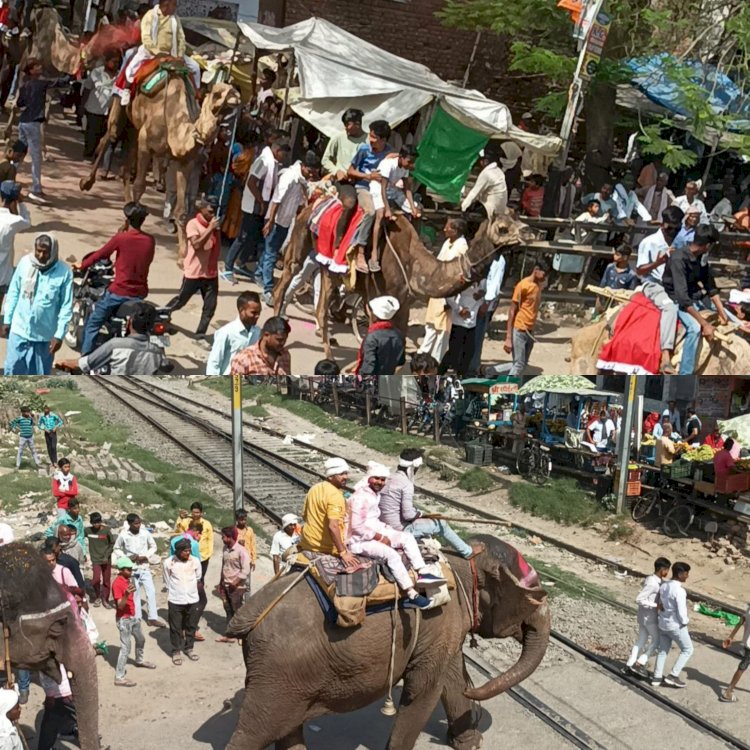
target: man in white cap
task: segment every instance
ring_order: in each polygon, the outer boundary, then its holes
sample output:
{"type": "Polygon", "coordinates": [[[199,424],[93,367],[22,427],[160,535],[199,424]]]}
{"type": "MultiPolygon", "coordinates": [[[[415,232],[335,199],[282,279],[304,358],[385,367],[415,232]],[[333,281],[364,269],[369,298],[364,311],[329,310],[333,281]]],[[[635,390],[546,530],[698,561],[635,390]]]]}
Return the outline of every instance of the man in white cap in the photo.
{"type": "Polygon", "coordinates": [[[404,363],[405,355],[405,346],[403,334],[397,329],[392,320],[400,308],[400,302],[393,296],[385,295],[373,299],[368,302],[370,325],[360,348],[354,372],[359,375],[393,375],[397,367],[404,363]]]}
{"type": "Polygon", "coordinates": [[[0,691],[0,747],[3,750],[23,750],[23,746],[16,723],[20,719],[21,711],[21,707],[19,701],[19,695],[14,689],[2,688],[0,691]]]}
{"type": "Polygon", "coordinates": [[[418,575],[417,584],[429,585],[443,583],[446,579],[423,572],[425,564],[415,539],[411,534],[391,528],[381,521],[379,505],[380,494],[390,474],[389,468],[372,460],[368,465],[366,477],[357,484],[354,492],[348,501],[347,513],[349,548],[356,554],[360,554],[386,564],[399,586],[418,608],[428,608],[431,604],[431,599],[418,593],[397,549],[403,550],[411,565],[418,575]]]}
{"type": "Polygon", "coordinates": [[[290,513],[284,515],[281,520],[281,528],[273,535],[271,546],[271,553],[275,575],[279,575],[280,571],[287,572],[291,564],[285,555],[291,547],[296,547],[300,540],[297,530],[298,519],[295,515],[290,513]]]}
{"type": "Polygon", "coordinates": [[[423,463],[422,450],[406,448],[401,452],[397,471],[389,477],[380,493],[379,506],[380,520],[391,528],[411,534],[417,539],[427,536],[440,535],[464,558],[469,558],[473,553],[472,548],[444,521],[422,513],[414,507],[413,500],[415,488],[414,483],[414,476],[423,463]]]}
{"type": "Polygon", "coordinates": [[[306,495],[302,515],[304,522],[300,542],[300,549],[316,553],[339,556],[346,568],[355,568],[357,564],[356,557],[347,549],[345,534],[346,502],[342,491],[348,479],[349,467],[343,458],[330,458],[325,463],[326,480],[313,485],[306,495]]]}

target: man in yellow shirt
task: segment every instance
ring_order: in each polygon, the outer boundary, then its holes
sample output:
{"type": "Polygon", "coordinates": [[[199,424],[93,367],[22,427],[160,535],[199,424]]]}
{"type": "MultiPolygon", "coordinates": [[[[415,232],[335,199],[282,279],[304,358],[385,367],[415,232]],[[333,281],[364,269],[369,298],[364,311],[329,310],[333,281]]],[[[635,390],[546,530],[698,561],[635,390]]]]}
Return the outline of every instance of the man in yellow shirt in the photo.
{"type": "MultiPolygon", "coordinates": [[[[245,547],[250,556],[251,562],[251,571],[255,570],[257,554],[256,545],[256,538],[254,530],[247,523],[248,514],[246,510],[238,510],[235,514],[235,526],[238,531],[238,543],[245,547]]],[[[250,579],[248,575],[248,593],[250,588],[249,583],[250,579]]]]}
{"type": "Polygon", "coordinates": [[[512,376],[521,376],[528,364],[534,343],[532,332],[536,322],[541,299],[541,290],[547,275],[547,265],[541,261],[537,261],[531,274],[519,281],[514,290],[511,303],[504,346],[505,353],[512,354],[513,362],[508,374],[512,376]]]}
{"type": "MultiPolygon", "coordinates": [[[[141,21],[141,45],[127,66],[125,75],[128,83],[132,83],[138,69],[143,62],[158,55],[168,55],[172,57],[182,57],[192,76],[197,91],[200,87],[201,70],[198,64],[190,57],[186,56],[186,43],[184,31],[180,21],[176,14],[177,0],[162,0],[144,15],[141,21]]],[[[123,106],[129,102],[122,101],[123,106]]]]}
{"type": "Polygon", "coordinates": [[[174,531],[178,534],[183,534],[187,532],[191,521],[201,522],[202,526],[202,532],[198,544],[201,560],[202,576],[201,580],[204,581],[214,546],[212,525],[208,520],[203,517],[203,507],[201,503],[196,501],[190,507],[191,515],[177,520],[174,531]]]}
{"type": "Polygon", "coordinates": [[[325,463],[325,472],[327,479],[312,486],[306,496],[302,514],[304,522],[300,543],[300,549],[318,553],[339,556],[347,568],[356,567],[356,559],[346,546],[345,534],[346,502],[342,491],[348,479],[349,467],[345,460],[340,458],[330,458],[325,463]]]}
{"type": "Polygon", "coordinates": [[[671,439],[672,433],[672,425],[668,423],[663,426],[663,433],[661,437],[657,439],[656,443],[655,458],[655,467],[667,466],[672,464],[680,450],[671,439]]]}

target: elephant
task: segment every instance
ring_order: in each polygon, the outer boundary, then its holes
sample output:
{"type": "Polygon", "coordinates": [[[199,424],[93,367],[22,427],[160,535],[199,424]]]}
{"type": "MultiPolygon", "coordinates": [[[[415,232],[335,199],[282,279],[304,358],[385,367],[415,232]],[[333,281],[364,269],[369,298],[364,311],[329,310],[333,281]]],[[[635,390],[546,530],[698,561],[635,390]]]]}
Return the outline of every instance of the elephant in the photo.
{"type": "Polygon", "coordinates": [[[448,743],[457,750],[480,748],[482,739],[473,702],[489,699],[525,680],[538,666],[546,652],[551,626],[546,592],[541,588],[537,574],[515,548],[491,536],[478,534],[469,541],[475,552],[470,561],[446,551],[458,584],[449,602],[439,608],[422,611],[404,609],[368,615],[363,624],[353,629],[329,626],[312,590],[304,581],[293,587],[255,628],[255,620],[289,585],[294,572],[270,582],[249,599],[230,621],[227,635],[242,639],[246,670],[245,693],[237,725],[226,750],[262,750],[275,742],[276,750],[304,750],[303,722],[325,714],[350,712],[366,706],[387,694],[394,622],[397,636],[392,684],[404,679],[400,702],[387,746],[388,750],[410,750],[440,699],[448,716],[448,743]],[[502,674],[477,687],[472,687],[461,649],[470,630],[485,638],[517,637],[523,647],[518,661],[502,674]]]}
{"type": "MultiPolygon", "coordinates": [[[[9,654],[13,666],[42,672],[58,682],[60,681],[60,663],[64,664],[69,677],[77,712],[80,750],[100,750],[98,723],[99,700],[95,654],[85,630],[64,591],[53,578],[48,564],[34,547],[28,544],[14,542],[0,547],[0,613],[4,626],[10,631],[9,654]]],[[[4,638],[1,640],[0,655],[4,664],[6,659],[4,638]]]]}

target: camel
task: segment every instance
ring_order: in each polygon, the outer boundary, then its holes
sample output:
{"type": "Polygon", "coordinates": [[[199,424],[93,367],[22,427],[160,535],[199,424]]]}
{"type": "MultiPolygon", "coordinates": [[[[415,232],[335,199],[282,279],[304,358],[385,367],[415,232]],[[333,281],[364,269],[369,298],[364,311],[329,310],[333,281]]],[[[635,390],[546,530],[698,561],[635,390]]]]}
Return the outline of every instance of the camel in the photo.
{"type": "MultiPolygon", "coordinates": [[[[216,134],[221,117],[240,104],[239,92],[227,83],[216,83],[205,97],[197,119],[189,113],[194,106],[189,100],[185,82],[181,75],[170,74],[169,80],[161,90],[151,96],[138,92],[128,106],[126,112],[128,120],[134,131],[134,147],[128,150],[128,164],[124,170],[125,202],[138,201],[145,192],[147,174],[151,160],[168,157],[177,161],[175,219],[178,229],[179,259],[183,258],[187,249],[185,226],[187,220],[186,191],[188,177],[199,154],[202,144],[210,143],[216,134]]],[[[119,107],[113,107],[110,112],[107,131],[98,145],[90,174],[80,180],[80,190],[87,191],[93,187],[99,165],[109,144],[116,140],[120,128],[119,107]]]]}
{"type": "Polygon", "coordinates": [[[79,70],[82,64],[82,48],[77,40],[73,40],[64,32],[59,14],[53,7],[42,7],[34,9],[31,18],[32,37],[28,56],[40,59],[46,69],[53,69],[63,74],[75,75],[79,70]]]}
{"type": "MultiPolygon", "coordinates": [[[[508,215],[496,217],[492,222],[485,221],[470,244],[469,251],[461,258],[448,262],[440,262],[421,242],[415,229],[404,216],[397,216],[387,227],[387,243],[381,254],[381,271],[375,276],[368,274],[357,274],[357,289],[365,300],[383,294],[393,295],[399,300],[400,308],[393,320],[395,326],[406,335],[408,327],[411,301],[415,297],[436,298],[456,295],[482,276],[499,249],[520,244],[525,238],[527,227],[508,215]]],[[[280,312],[284,295],[291,281],[312,248],[312,241],[307,223],[313,208],[308,207],[298,215],[290,244],[286,251],[282,276],[274,291],[274,308],[276,316],[280,312]]],[[[333,356],[328,331],[329,322],[328,307],[333,290],[343,278],[321,265],[321,289],[316,313],[317,325],[323,340],[324,356],[330,360],[333,356]]]]}

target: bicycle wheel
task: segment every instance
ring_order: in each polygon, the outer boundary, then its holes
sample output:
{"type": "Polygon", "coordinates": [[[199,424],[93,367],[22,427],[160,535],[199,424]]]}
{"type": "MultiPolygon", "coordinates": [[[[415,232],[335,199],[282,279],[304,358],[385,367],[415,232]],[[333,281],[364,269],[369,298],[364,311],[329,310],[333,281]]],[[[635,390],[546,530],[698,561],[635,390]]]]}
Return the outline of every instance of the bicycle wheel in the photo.
{"type": "Polygon", "coordinates": [[[633,505],[631,511],[631,515],[634,521],[639,521],[649,515],[658,499],[658,493],[654,491],[637,499],[633,505]]]}
{"type": "Polygon", "coordinates": [[[540,450],[535,459],[536,464],[533,479],[536,484],[542,485],[547,482],[551,475],[552,463],[549,453],[540,450]]]}
{"type": "Polygon", "coordinates": [[[673,538],[683,536],[688,536],[688,530],[694,519],[694,509],[689,504],[681,504],[669,511],[664,519],[663,526],[663,530],[665,534],[673,538]]]}
{"type": "Polygon", "coordinates": [[[525,448],[519,453],[516,464],[517,473],[525,479],[530,480],[533,472],[535,463],[533,451],[531,448],[525,448]]]}

